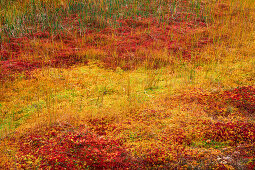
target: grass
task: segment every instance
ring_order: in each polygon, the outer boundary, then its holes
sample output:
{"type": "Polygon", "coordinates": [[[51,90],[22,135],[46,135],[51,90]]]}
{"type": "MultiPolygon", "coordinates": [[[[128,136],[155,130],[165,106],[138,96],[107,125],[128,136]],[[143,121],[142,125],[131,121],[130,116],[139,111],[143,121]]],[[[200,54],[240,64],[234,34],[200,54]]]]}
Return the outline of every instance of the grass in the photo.
{"type": "Polygon", "coordinates": [[[0,167],[9,169],[14,168],[21,169],[52,168],[83,169],[112,168],[129,169],[159,168],[166,169],[182,168],[191,169],[254,169],[254,84],[255,66],[254,53],[255,49],[254,28],[255,5],[253,0],[239,1],[232,0],[216,1],[199,0],[183,1],[168,0],[164,1],[117,0],[111,1],[91,0],[87,1],[65,0],[35,1],[31,0],[17,1],[9,1],[1,0],[0,37],[1,42],[0,57],[0,94],[0,167]]]}

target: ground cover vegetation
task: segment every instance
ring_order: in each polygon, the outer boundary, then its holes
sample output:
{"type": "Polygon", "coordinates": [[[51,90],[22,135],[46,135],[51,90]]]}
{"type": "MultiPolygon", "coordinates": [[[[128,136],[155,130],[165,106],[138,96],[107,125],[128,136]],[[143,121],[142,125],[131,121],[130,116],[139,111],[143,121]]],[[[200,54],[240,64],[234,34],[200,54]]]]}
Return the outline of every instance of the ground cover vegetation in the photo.
{"type": "Polygon", "coordinates": [[[255,0],[75,0],[0,0],[0,127],[0,169],[9,169],[132,169],[254,169],[255,161],[255,124],[254,120],[255,104],[255,0]]]}

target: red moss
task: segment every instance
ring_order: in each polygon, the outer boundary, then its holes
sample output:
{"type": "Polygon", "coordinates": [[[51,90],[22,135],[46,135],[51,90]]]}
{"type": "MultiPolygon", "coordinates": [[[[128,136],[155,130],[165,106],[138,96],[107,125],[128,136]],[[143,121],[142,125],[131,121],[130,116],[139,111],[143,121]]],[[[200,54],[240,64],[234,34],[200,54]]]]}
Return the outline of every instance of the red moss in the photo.
{"type": "Polygon", "coordinates": [[[0,81],[1,79],[5,79],[7,78],[11,80],[14,79],[14,74],[18,72],[25,72],[26,75],[29,76],[31,71],[37,68],[38,68],[42,67],[43,63],[39,61],[34,61],[16,60],[8,60],[4,61],[0,61],[0,66],[1,70],[0,77],[0,81]]]}
{"type": "Polygon", "coordinates": [[[91,119],[88,121],[88,125],[90,126],[92,131],[99,135],[107,135],[107,131],[109,132],[110,130],[110,132],[116,129],[117,127],[116,125],[111,122],[113,122],[113,118],[112,120],[108,118],[109,119],[103,118],[94,118],[96,119],[91,119]]]}
{"type": "Polygon", "coordinates": [[[250,113],[254,113],[255,111],[255,88],[252,86],[248,86],[246,87],[241,87],[231,90],[225,91],[223,94],[224,97],[226,101],[241,109],[243,109],[250,113]]]}
{"type": "Polygon", "coordinates": [[[54,58],[50,61],[49,65],[55,67],[68,67],[78,63],[80,63],[82,62],[86,64],[88,63],[88,60],[86,59],[82,59],[82,58],[80,55],[79,57],[76,51],[74,51],[76,50],[71,48],[69,49],[58,51],[54,58]]]}
{"type": "MultiPolygon", "coordinates": [[[[193,26],[203,21],[194,21],[190,22],[174,20],[170,18],[165,18],[168,22],[161,23],[155,18],[140,18],[138,15],[136,18],[120,19],[117,21],[121,26],[115,29],[108,27],[99,32],[90,29],[85,32],[86,37],[93,37],[91,41],[84,42],[79,35],[76,35],[65,32],[61,32],[52,34],[48,31],[32,33],[20,38],[10,38],[8,42],[1,43],[1,50],[0,52],[1,60],[18,60],[19,56],[27,53],[28,52],[33,54],[37,49],[33,49],[29,42],[32,39],[49,39],[63,43],[64,49],[56,49],[53,53],[50,61],[41,61],[45,65],[54,66],[52,67],[70,66],[82,62],[87,63],[77,53],[92,49],[99,49],[109,55],[98,58],[103,62],[105,67],[110,68],[120,67],[125,70],[133,69],[142,64],[146,63],[148,67],[157,68],[164,66],[171,62],[168,58],[163,61],[154,57],[153,51],[159,51],[165,48],[170,55],[175,54],[187,61],[191,60],[191,42],[187,40],[187,35],[196,31],[197,27],[193,26]],[[140,54],[141,50],[142,50],[144,54],[140,54]]],[[[16,66],[9,67],[2,73],[1,77],[3,77],[14,72],[29,71],[42,66],[31,61],[29,63],[15,64],[16,66]]],[[[64,22],[74,23],[74,27],[78,29],[78,16],[75,14],[64,19],[64,22]]],[[[211,42],[205,35],[197,43],[196,48],[201,48],[205,45],[211,42]]],[[[184,16],[180,12],[179,18],[184,16]]],[[[205,25],[200,25],[201,28],[205,28],[205,25]]],[[[167,14],[165,17],[169,17],[167,14]]]]}
{"type": "Polygon", "coordinates": [[[0,61],[2,61],[7,60],[9,56],[9,52],[8,51],[3,49],[4,50],[0,50],[0,61]]]}
{"type": "Polygon", "coordinates": [[[205,137],[206,141],[208,139],[221,142],[228,142],[233,145],[235,145],[243,142],[244,143],[253,143],[255,140],[255,124],[251,123],[239,122],[229,122],[225,123],[221,122],[216,122],[218,123],[212,123],[208,124],[208,129],[205,130],[205,137]]]}
{"type": "Polygon", "coordinates": [[[50,38],[50,33],[46,31],[44,32],[38,32],[34,34],[31,35],[32,37],[37,38],[50,38]]]}
{"type": "Polygon", "coordinates": [[[127,152],[120,145],[117,141],[113,140],[109,140],[99,136],[90,132],[85,129],[70,129],[70,131],[60,131],[56,128],[52,127],[52,128],[47,130],[43,132],[41,131],[36,134],[30,134],[22,138],[19,142],[20,150],[18,155],[19,159],[19,163],[22,168],[28,168],[34,166],[25,160],[29,157],[35,160],[40,160],[39,165],[40,168],[46,168],[50,167],[54,169],[60,169],[67,168],[71,169],[88,168],[119,168],[126,169],[133,163],[127,152]]]}
{"type": "Polygon", "coordinates": [[[11,38],[6,42],[2,42],[0,43],[1,49],[0,53],[2,62],[4,60],[6,60],[16,58],[21,54],[23,49],[27,47],[28,38],[26,37],[21,37],[19,38],[11,38]]]}
{"type": "Polygon", "coordinates": [[[255,169],[255,158],[252,158],[252,160],[248,162],[248,164],[246,166],[247,169],[255,169]]]}
{"type": "Polygon", "coordinates": [[[206,111],[212,115],[216,115],[216,116],[220,115],[225,116],[229,115],[232,111],[228,109],[229,107],[230,106],[236,108],[239,113],[242,113],[247,114],[245,113],[253,114],[255,111],[255,90],[254,86],[242,86],[244,87],[239,87],[234,89],[228,90],[221,92],[217,92],[208,94],[204,94],[193,96],[191,96],[189,100],[191,101],[195,101],[200,104],[205,106],[205,111],[206,111]]]}

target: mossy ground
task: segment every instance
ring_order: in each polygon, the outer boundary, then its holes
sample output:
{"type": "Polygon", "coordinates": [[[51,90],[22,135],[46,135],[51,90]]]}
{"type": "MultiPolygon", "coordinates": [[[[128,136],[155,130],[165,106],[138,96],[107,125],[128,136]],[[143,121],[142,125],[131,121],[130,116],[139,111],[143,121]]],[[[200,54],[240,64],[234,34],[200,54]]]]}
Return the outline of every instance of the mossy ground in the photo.
{"type": "Polygon", "coordinates": [[[103,3],[104,1],[63,1],[36,2],[34,1],[12,1],[10,5],[1,1],[2,12],[6,14],[1,20],[1,54],[0,135],[0,167],[8,169],[13,168],[45,168],[88,169],[103,168],[138,169],[149,168],[232,169],[253,169],[255,164],[254,144],[255,126],[254,122],[255,90],[254,82],[255,48],[255,16],[254,1],[162,1],[158,4],[151,1],[120,1],[103,3]],[[49,22],[51,17],[57,19],[59,26],[49,22]],[[102,8],[101,17],[92,11],[102,8]],[[23,26],[16,24],[23,15],[23,26]],[[16,9],[15,15],[10,15],[12,7],[16,9]],[[29,8],[28,3],[33,4],[35,8],[29,8]],[[87,11],[86,16],[80,9],[87,11]],[[91,5],[88,9],[85,2],[91,5]],[[12,33],[7,35],[8,29],[12,33]]]}

